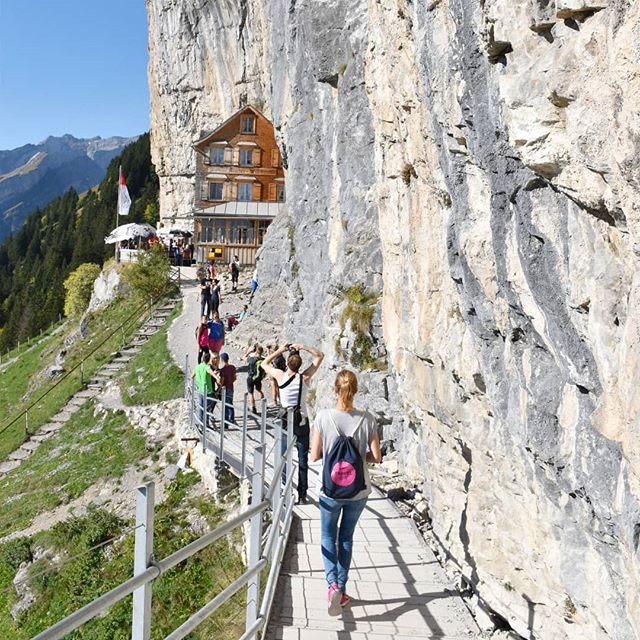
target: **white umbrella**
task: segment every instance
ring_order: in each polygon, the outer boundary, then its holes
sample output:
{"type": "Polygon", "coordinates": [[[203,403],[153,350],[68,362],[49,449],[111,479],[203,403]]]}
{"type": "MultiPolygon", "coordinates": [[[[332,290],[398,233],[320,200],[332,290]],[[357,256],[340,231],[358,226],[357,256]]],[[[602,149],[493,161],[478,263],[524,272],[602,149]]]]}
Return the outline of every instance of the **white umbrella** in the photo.
{"type": "Polygon", "coordinates": [[[127,223],[129,224],[122,225],[113,230],[105,239],[105,244],[110,244],[140,237],[147,238],[157,234],[156,229],[152,226],[146,223],[127,223]]]}
{"type": "Polygon", "coordinates": [[[171,229],[163,228],[158,230],[157,234],[161,237],[169,236],[188,237],[193,236],[190,232],[175,228],[171,229]]]}

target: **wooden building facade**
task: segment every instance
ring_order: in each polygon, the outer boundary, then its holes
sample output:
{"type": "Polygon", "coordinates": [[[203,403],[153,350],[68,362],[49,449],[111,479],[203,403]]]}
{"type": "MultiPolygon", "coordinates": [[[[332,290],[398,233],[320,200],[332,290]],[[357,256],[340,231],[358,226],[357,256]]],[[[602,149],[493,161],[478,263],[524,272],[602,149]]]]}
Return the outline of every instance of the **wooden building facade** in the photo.
{"type": "Polygon", "coordinates": [[[194,226],[197,261],[203,262],[214,257],[227,262],[237,253],[242,264],[254,264],[257,250],[261,245],[268,227],[285,200],[285,178],[272,124],[255,108],[247,106],[234,114],[218,128],[194,143],[197,159],[196,182],[196,207],[194,213],[194,226]]]}

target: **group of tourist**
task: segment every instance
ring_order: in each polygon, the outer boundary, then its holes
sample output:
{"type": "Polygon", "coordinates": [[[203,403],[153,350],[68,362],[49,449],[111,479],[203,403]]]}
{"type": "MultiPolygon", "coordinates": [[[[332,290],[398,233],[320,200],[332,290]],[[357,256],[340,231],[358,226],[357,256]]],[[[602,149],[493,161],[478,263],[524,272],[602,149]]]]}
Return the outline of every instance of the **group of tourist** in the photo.
{"type": "MultiPolygon", "coordinates": [[[[270,387],[272,407],[276,407],[283,424],[282,451],[287,447],[287,429],[293,430],[298,461],[297,486],[298,504],[308,504],[308,461],[323,460],[322,487],[319,499],[322,555],[328,588],[327,600],[329,615],[338,615],[350,600],[346,592],[355,528],[372,488],[365,462],[380,462],[382,457],[376,421],[372,413],[354,408],[354,398],[358,390],[357,378],[353,372],[345,369],[338,373],[334,382],[335,408],[319,410],[313,421],[313,438],[307,407],[307,394],[313,378],[325,357],[320,350],[303,344],[285,343],[266,345],[254,344],[244,352],[242,359],[247,365],[247,388],[249,411],[258,416],[257,401],[266,398],[264,387],[267,380],[270,387]],[[303,367],[303,356],[310,357],[310,363],[303,367]]],[[[207,412],[211,413],[221,390],[225,390],[225,422],[234,423],[233,397],[237,371],[229,361],[229,355],[222,351],[225,338],[225,326],[220,317],[220,283],[211,264],[200,286],[201,322],[196,334],[198,349],[198,364],[193,374],[198,390],[201,424],[205,424],[207,412]]],[[[228,267],[232,278],[232,291],[237,291],[240,266],[235,255],[228,267]]],[[[257,277],[254,273],[251,290],[251,298],[257,287],[257,277]]],[[[241,317],[247,312],[245,306],[241,317]]]]}

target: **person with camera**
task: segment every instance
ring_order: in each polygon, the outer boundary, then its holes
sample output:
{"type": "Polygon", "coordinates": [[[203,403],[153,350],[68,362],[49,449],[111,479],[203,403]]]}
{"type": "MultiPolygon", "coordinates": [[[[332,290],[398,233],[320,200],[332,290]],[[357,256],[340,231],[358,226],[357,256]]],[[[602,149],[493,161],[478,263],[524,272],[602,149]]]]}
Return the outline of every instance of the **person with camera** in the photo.
{"type": "MultiPolygon", "coordinates": [[[[296,446],[298,454],[298,504],[306,504],[308,487],[308,459],[310,432],[306,403],[306,392],[311,383],[311,379],[318,369],[324,358],[324,354],[315,348],[300,344],[292,344],[288,343],[281,346],[266,357],[262,364],[264,372],[275,379],[278,385],[283,422],[283,427],[287,430],[287,412],[289,408],[293,409],[293,428],[296,439],[296,446]],[[287,351],[289,352],[284,371],[272,366],[272,362],[287,351]],[[301,352],[308,352],[312,357],[312,363],[301,373],[302,363],[301,352]]],[[[286,435],[283,435],[283,449],[286,445],[286,435]]]]}

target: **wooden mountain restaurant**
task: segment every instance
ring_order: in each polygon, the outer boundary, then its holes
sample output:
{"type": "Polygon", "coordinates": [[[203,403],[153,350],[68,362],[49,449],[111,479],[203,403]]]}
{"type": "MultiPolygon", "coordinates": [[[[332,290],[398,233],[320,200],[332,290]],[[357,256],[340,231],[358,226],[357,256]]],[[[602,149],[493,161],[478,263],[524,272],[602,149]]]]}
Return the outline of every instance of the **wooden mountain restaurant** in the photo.
{"type": "Polygon", "coordinates": [[[194,223],[197,261],[202,262],[214,258],[227,262],[237,253],[242,264],[252,264],[269,225],[280,210],[285,200],[285,178],[272,124],[255,108],[247,106],[236,113],[215,130],[193,144],[197,154],[196,187],[196,207],[194,213],[194,223]]]}

